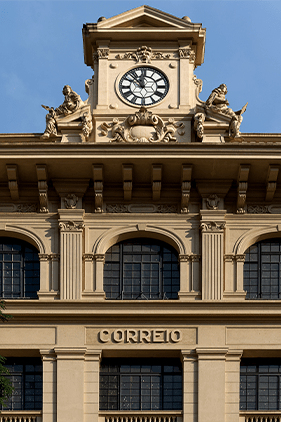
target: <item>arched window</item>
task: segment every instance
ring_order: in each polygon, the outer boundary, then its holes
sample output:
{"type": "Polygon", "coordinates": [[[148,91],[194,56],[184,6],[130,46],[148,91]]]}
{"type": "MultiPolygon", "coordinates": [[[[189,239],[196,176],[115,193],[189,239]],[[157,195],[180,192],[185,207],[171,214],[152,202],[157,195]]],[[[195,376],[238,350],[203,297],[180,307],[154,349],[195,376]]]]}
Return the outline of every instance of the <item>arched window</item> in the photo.
{"type": "Polygon", "coordinates": [[[21,240],[13,238],[0,237],[0,297],[9,299],[16,298],[37,298],[37,292],[40,287],[40,275],[38,251],[30,244],[21,240]]]}
{"type": "Polygon", "coordinates": [[[246,257],[244,265],[244,290],[247,291],[246,299],[261,299],[265,300],[270,299],[274,300],[281,299],[281,239],[266,239],[268,240],[261,241],[248,248],[246,252],[246,257]]]}
{"type": "Polygon", "coordinates": [[[132,239],[124,241],[112,246],[105,254],[104,281],[104,288],[107,299],[145,299],[149,300],[166,299],[177,299],[180,285],[178,261],[178,256],[176,251],[169,245],[163,242],[152,239],[140,238],[142,239],[132,239]]]}

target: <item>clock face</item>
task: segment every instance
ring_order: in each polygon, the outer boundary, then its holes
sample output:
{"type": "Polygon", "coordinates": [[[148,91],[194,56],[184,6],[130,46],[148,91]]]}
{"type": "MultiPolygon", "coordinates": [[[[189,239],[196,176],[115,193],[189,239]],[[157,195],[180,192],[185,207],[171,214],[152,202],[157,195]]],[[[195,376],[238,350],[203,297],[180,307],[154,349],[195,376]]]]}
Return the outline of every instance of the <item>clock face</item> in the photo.
{"type": "Polygon", "coordinates": [[[169,88],[169,83],[167,77],[160,71],[154,68],[146,66],[140,66],[127,71],[121,78],[119,84],[119,90],[123,98],[130,103],[137,106],[150,106],[159,102],[167,95],[169,88]]]}

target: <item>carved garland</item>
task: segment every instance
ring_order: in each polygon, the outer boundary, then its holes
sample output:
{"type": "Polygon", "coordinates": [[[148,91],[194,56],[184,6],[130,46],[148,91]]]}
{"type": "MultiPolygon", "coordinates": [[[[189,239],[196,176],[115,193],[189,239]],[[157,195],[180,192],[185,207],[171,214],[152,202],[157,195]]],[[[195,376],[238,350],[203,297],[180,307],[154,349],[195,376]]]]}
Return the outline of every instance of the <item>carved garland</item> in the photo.
{"type": "Polygon", "coordinates": [[[59,223],[59,227],[61,231],[82,231],[84,227],[84,223],[80,222],[69,221],[67,222],[61,222],[59,223]]]}
{"type": "Polygon", "coordinates": [[[177,142],[177,138],[173,136],[178,129],[182,129],[178,132],[181,137],[184,133],[183,128],[184,128],[184,124],[180,122],[176,123],[171,117],[166,125],[159,116],[153,114],[144,107],[141,107],[140,110],[133,115],[129,115],[124,122],[120,122],[117,118],[110,123],[103,122],[101,125],[101,134],[106,137],[108,133],[108,129],[111,129],[113,139],[110,142],[144,143],[160,143],[177,142]],[[137,126],[146,127],[149,129],[150,127],[154,129],[154,133],[138,137],[133,134],[133,128],[137,126]]]}
{"type": "Polygon", "coordinates": [[[209,222],[201,223],[200,228],[202,232],[221,232],[224,230],[226,223],[219,223],[211,221],[212,222],[209,222]]]}

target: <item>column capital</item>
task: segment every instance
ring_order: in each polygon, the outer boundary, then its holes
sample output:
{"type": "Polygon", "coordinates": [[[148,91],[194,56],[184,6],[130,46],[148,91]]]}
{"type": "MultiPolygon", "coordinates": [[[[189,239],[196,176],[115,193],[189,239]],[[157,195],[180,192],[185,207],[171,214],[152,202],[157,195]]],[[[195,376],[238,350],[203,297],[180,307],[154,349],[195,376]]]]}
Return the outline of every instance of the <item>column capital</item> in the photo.
{"type": "Polygon", "coordinates": [[[243,262],[243,263],[245,262],[246,254],[239,254],[235,255],[235,258],[236,262],[243,262]]]}
{"type": "Polygon", "coordinates": [[[61,231],[70,232],[82,232],[85,226],[83,222],[79,221],[60,221],[59,223],[59,227],[61,231]]]}
{"type": "Polygon", "coordinates": [[[104,262],[105,258],[105,254],[96,254],[95,253],[94,258],[96,262],[104,262]]]}
{"type": "Polygon", "coordinates": [[[88,262],[92,262],[94,259],[94,254],[88,253],[84,253],[82,259],[83,257],[83,261],[88,262]]]}
{"type": "Polygon", "coordinates": [[[43,261],[48,261],[49,259],[49,255],[47,254],[39,253],[38,255],[40,262],[43,261]]]}
{"type": "Polygon", "coordinates": [[[202,348],[196,348],[196,352],[198,356],[198,360],[224,360],[228,352],[229,348],[225,347],[220,348],[212,347],[204,347],[202,348]]]}
{"type": "Polygon", "coordinates": [[[57,359],[71,360],[75,359],[77,360],[84,359],[84,356],[87,349],[86,347],[55,347],[54,350],[57,356],[57,359]]]}
{"type": "Polygon", "coordinates": [[[42,361],[55,361],[56,359],[56,355],[54,349],[40,349],[40,353],[42,361]]]}
{"type": "Polygon", "coordinates": [[[226,224],[225,222],[218,221],[220,222],[212,221],[205,221],[200,223],[200,228],[203,233],[221,233],[224,231],[226,224]]]}

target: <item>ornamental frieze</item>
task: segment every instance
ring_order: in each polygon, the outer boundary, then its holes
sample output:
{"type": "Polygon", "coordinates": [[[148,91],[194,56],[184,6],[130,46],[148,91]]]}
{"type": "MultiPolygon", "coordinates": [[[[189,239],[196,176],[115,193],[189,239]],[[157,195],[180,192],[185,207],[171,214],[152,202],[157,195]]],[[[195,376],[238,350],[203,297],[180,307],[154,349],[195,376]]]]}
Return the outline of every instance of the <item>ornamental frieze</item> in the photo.
{"type": "Polygon", "coordinates": [[[176,132],[181,136],[185,135],[183,122],[176,122],[171,117],[166,124],[159,116],[154,114],[143,106],[134,114],[130,115],[121,123],[118,118],[113,119],[111,123],[103,122],[101,125],[101,135],[106,136],[108,135],[108,131],[111,130],[111,138],[110,142],[129,143],[162,143],[177,142],[177,138],[174,136],[176,132]]]}
{"type": "Polygon", "coordinates": [[[116,55],[116,59],[121,60],[127,60],[132,59],[136,61],[138,64],[138,62],[145,63],[151,63],[152,58],[153,59],[168,59],[172,56],[169,54],[164,54],[160,52],[153,52],[152,47],[142,46],[135,51],[133,52],[126,52],[125,54],[121,55],[120,54],[116,55]]]}
{"type": "Polygon", "coordinates": [[[149,204],[131,204],[127,205],[123,204],[107,204],[106,207],[106,212],[109,213],[177,213],[178,211],[178,206],[173,204],[163,204],[159,205],[149,204]]]}

